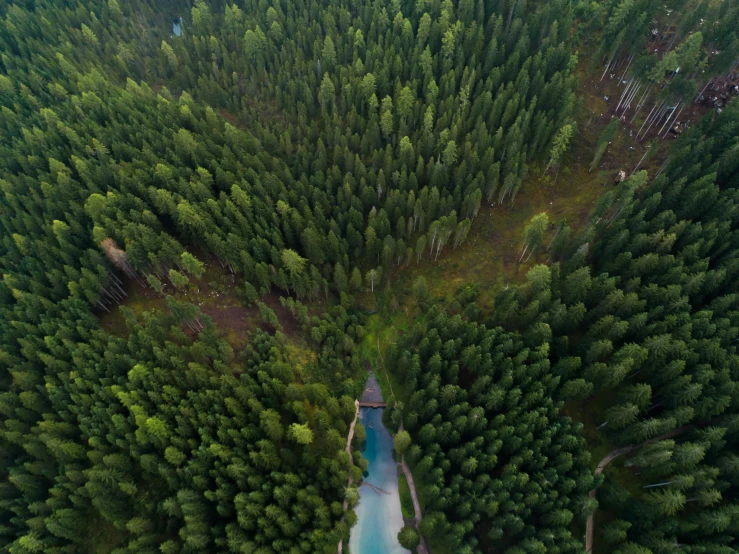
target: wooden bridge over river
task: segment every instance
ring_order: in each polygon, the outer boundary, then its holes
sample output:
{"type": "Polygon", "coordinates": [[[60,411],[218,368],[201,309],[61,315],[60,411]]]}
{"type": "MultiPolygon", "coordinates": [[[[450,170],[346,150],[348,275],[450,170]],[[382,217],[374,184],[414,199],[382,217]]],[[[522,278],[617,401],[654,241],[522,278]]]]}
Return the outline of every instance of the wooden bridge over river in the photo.
{"type": "Polygon", "coordinates": [[[386,407],[386,402],[378,402],[360,401],[359,403],[359,407],[378,408],[382,408],[386,407]]]}

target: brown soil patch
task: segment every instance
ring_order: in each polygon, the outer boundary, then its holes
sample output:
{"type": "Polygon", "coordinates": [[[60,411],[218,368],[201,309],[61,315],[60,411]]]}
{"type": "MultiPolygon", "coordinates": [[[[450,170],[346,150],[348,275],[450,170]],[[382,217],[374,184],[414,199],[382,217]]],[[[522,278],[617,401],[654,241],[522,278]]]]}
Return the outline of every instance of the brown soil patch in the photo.
{"type": "Polygon", "coordinates": [[[246,334],[255,326],[249,322],[250,310],[240,305],[229,305],[224,307],[214,306],[205,306],[201,307],[201,311],[210,317],[218,328],[229,338],[231,344],[231,334],[245,341],[246,334]]]}
{"type": "MultiPolygon", "coordinates": [[[[279,291],[273,289],[260,300],[274,311],[282,328],[282,332],[289,338],[296,338],[301,332],[298,321],[280,304],[280,297],[283,296],[279,291]]],[[[258,310],[254,308],[255,313],[258,318],[258,310]]]]}

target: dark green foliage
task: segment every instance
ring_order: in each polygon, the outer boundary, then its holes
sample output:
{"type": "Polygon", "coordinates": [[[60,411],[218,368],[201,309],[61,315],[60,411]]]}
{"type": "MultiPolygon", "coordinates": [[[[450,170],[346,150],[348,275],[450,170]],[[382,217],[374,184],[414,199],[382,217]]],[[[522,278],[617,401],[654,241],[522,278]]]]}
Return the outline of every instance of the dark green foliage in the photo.
{"type": "Polygon", "coordinates": [[[392,418],[401,417],[414,442],[405,454],[422,484],[420,494],[425,506],[422,532],[432,540],[445,540],[456,551],[477,551],[487,544],[510,546],[527,544],[548,552],[579,552],[583,546],[570,530],[577,499],[585,495],[595,481],[586,467],[588,456],[578,426],[560,414],[561,404],[551,399],[560,379],[551,374],[547,357],[549,345],[541,341],[525,344],[520,336],[467,321],[458,315],[452,317],[432,306],[425,323],[420,323],[387,355],[387,362],[402,381],[410,385],[410,397],[403,407],[395,409],[392,418]]]}
{"type": "Polygon", "coordinates": [[[623,521],[603,531],[610,542],[631,541],[622,545],[622,551],[662,551],[670,544],[681,543],[702,552],[736,550],[738,496],[734,459],[739,440],[737,393],[739,389],[737,338],[739,334],[739,218],[739,192],[736,169],[730,161],[738,143],[739,104],[733,101],[721,115],[689,130],[675,145],[661,175],[647,184],[645,174],[638,174],[619,186],[603,203],[601,214],[570,249],[574,254],[560,265],[533,267],[524,286],[498,294],[496,320],[528,334],[537,326],[550,326],[559,347],[550,353],[555,372],[564,379],[556,394],[602,406],[598,431],[617,444],[637,446],[624,464],[638,475],[644,488],[639,492],[603,490],[604,507],[623,521]]]}
{"type": "MultiPolygon", "coordinates": [[[[118,553],[333,552],[356,516],[342,513],[348,478],[360,479],[361,463],[350,466],[344,439],[363,376],[355,350],[364,333],[350,293],[381,290],[397,266],[440,254],[463,243],[483,201],[513,200],[532,165],[560,164],[573,132],[574,89],[571,6],[564,1],[332,3],[203,2],[0,0],[0,524],[0,550],[16,553],[90,551],[99,526],[113,537],[107,548],[118,553]],[[229,272],[239,296],[258,309],[264,328],[249,334],[236,354],[196,305],[167,295],[174,289],[192,301],[208,264],[229,272]],[[123,307],[125,339],[101,331],[97,316],[119,309],[131,287],[150,286],[167,305],[164,311],[136,313],[123,307]],[[305,352],[295,354],[273,309],[260,300],[274,286],[285,292],[281,305],[306,336],[305,352]],[[311,318],[306,303],[330,298],[333,288],[341,304],[311,318]],[[182,37],[170,36],[171,21],[182,16],[182,37]]],[[[585,493],[595,484],[579,427],[561,414],[562,398],[609,397],[604,432],[615,442],[660,439],[628,458],[655,486],[634,498],[612,486],[602,504],[619,516],[605,537],[624,552],[689,543],[695,552],[735,548],[737,325],[737,109],[732,105],[721,117],[685,133],[660,178],[643,190],[640,174],[598,203],[585,243],[571,245],[564,220],[547,248],[567,263],[531,270],[527,285],[498,296],[495,317],[512,332],[479,324],[478,287],[462,288],[447,312],[435,307],[387,356],[412,394],[387,415],[393,425],[405,424],[397,449],[421,475],[424,535],[451,542],[453,551],[580,552],[579,521],[597,506],[585,493]]],[[[681,14],[674,54],[637,60],[633,70],[664,86],[665,99],[688,94],[710,46],[709,74],[721,72],[735,49],[736,7],[728,1],[681,14]],[[701,36],[691,31],[706,14],[701,36]]],[[[658,2],[575,3],[575,15],[588,17],[615,58],[636,50],[658,2]]],[[[523,254],[543,246],[544,221],[522,244],[523,254]]],[[[428,286],[421,277],[413,290],[419,304],[428,307],[428,286]]],[[[419,538],[407,528],[401,541],[410,546],[419,538]]]]}
{"type": "Polygon", "coordinates": [[[420,542],[420,538],[417,530],[413,527],[409,526],[405,526],[398,534],[398,541],[402,547],[413,550],[417,546],[418,546],[420,542]]]}

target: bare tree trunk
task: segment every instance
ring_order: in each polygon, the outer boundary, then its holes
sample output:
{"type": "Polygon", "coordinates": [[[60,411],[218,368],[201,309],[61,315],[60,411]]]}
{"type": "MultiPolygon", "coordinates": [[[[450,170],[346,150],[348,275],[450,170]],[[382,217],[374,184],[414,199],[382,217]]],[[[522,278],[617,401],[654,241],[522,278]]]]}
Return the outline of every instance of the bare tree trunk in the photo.
{"type": "Polygon", "coordinates": [[[655,176],[655,179],[660,176],[663,171],[666,167],[669,161],[669,158],[665,160],[665,161],[660,168],[658,172],[655,176]]]}
{"type": "Polygon", "coordinates": [[[507,34],[510,28],[510,27],[517,2],[519,0],[512,0],[507,23],[505,33],[507,34]]]}
{"type": "Polygon", "coordinates": [[[612,61],[616,54],[615,49],[611,57],[606,65],[605,69],[599,82],[603,82],[602,81],[605,76],[605,75],[610,67],[612,61]]]}
{"type": "Polygon", "coordinates": [[[607,228],[609,228],[613,222],[618,216],[623,209],[625,205],[626,204],[622,204],[616,211],[614,214],[610,219],[608,223],[607,228]]]}
{"type": "Polygon", "coordinates": [[[665,52],[666,53],[670,51],[671,51],[672,47],[679,36],[677,32],[675,32],[672,39],[665,52]]]}
{"type": "Polygon", "coordinates": [[[659,110],[657,114],[649,125],[645,131],[643,137],[642,135],[642,140],[646,137],[652,126],[659,121],[660,121],[664,114],[669,108],[667,107],[663,107],[663,108],[659,110]]]}
{"type": "Polygon", "coordinates": [[[625,101],[623,106],[623,115],[627,112],[631,105],[638,92],[642,89],[642,84],[640,79],[638,85],[629,95],[625,101]]]}
{"type": "MultiPolygon", "coordinates": [[[[650,127],[662,119],[662,116],[665,112],[667,108],[665,107],[666,102],[663,102],[659,107],[655,113],[654,111],[654,115],[651,120],[647,121],[647,126],[642,137],[642,138],[646,137],[648,132],[650,127]]],[[[638,134],[636,138],[639,138],[638,134]]]]}
{"type": "Polygon", "coordinates": [[[638,136],[641,132],[644,127],[644,126],[651,117],[653,113],[657,107],[657,104],[655,104],[645,120],[637,133],[637,139],[638,137],[638,136]]]}
{"type": "Polygon", "coordinates": [[[630,58],[626,68],[620,80],[622,82],[625,77],[627,72],[635,56],[635,54],[632,54],[632,55],[630,58]]]}
{"type": "Polygon", "coordinates": [[[651,488],[661,486],[669,485],[671,482],[672,481],[668,481],[666,482],[659,483],[643,486],[642,488],[646,489],[647,488],[651,488]]]}
{"type": "Polygon", "coordinates": [[[110,291],[106,290],[108,289],[103,288],[101,291],[103,300],[104,299],[108,299],[107,301],[111,303],[111,304],[116,303],[116,304],[120,302],[117,297],[113,296],[110,291]]]}
{"type": "MultiPolygon", "coordinates": [[[[678,120],[680,115],[682,112],[685,106],[682,106],[680,110],[675,118],[674,123],[677,123],[678,120]]],[[[664,139],[670,131],[671,127],[668,127],[664,134],[662,138],[664,139]]]]}
{"type": "Polygon", "coordinates": [[[124,296],[128,296],[124,289],[117,283],[115,282],[113,282],[113,284],[124,296]]]}
{"type": "Polygon", "coordinates": [[[547,251],[550,248],[553,242],[558,234],[560,230],[560,227],[558,226],[556,231],[547,247],[547,251]]]}
{"type": "Polygon", "coordinates": [[[529,245],[527,244],[519,260],[519,264],[520,263],[529,247],[529,245]]]}
{"type": "Polygon", "coordinates": [[[124,299],[124,297],[118,293],[118,292],[113,289],[109,289],[107,287],[103,289],[105,293],[106,294],[113,299],[116,303],[121,303],[124,299]]]}
{"type": "Polygon", "coordinates": [[[655,84],[654,81],[646,91],[637,104],[637,108],[634,115],[630,121],[630,123],[633,122],[636,117],[641,110],[641,109],[644,105],[645,101],[648,97],[648,95],[654,87],[655,84]]]}
{"type": "Polygon", "coordinates": [[[624,107],[624,114],[630,109],[631,103],[632,103],[634,98],[638,92],[641,88],[641,84],[639,84],[630,96],[624,107]]]}
{"type": "MultiPolygon", "coordinates": [[[[672,26],[673,20],[674,22],[674,16],[667,24],[664,29],[664,30],[660,32],[660,42],[662,39],[663,41],[666,34],[672,26]]],[[[668,50],[669,52],[669,47],[668,50]]]]}
{"type": "Polygon", "coordinates": [[[615,112],[619,112],[618,111],[623,101],[626,97],[635,81],[631,79],[627,85],[624,90],[616,107],[615,112]]]}
{"type": "Polygon", "coordinates": [[[641,88],[641,84],[638,82],[636,82],[635,85],[624,98],[622,105],[624,114],[627,112],[628,106],[633,99],[633,98],[636,93],[641,88]]]}
{"type": "Polygon", "coordinates": [[[682,102],[679,103],[679,104],[675,106],[663,125],[660,129],[657,134],[659,138],[659,136],[668,124],[672,118],[676,113],[678,106],[682,104],[682,102]]]}
{"type": "Polygon", "coordinates": [[[695,102],[699,101],[698,100],[703,94],[708,87],[712,82],[712,79],[709,78],[708,82],[706,84],[701,91],[702,92],[699,92],[694,101],[695,102]]]}
{"type": "Polygon", "coordinates": [[[635,167],[630,176],[634,174],[640,166],[643,161],[646,157],[649,152],[649,147],[643,156],[635,167]]]}

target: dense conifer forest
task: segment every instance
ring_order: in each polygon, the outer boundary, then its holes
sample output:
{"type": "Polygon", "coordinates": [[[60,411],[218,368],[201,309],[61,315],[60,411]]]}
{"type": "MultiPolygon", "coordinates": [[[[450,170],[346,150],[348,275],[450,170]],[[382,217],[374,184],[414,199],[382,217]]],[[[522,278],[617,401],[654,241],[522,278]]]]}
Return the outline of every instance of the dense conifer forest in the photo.
{"type": "Polygon", "coordinates": [[[582,552],[727,554],[739,549],[739,104],[739,6],[736,0],[341,0],[195,0],[0,0],[0,551],[12,553],[325,553],[346,551],[364,469],[362,424],[346,446],[370,365],[374,367],[387,402],[383,420],[395,437],[395,456],[411,468],[424,516],[417,527],[407,521],[399,542],[431,554],[582,552]],[[487,274],[459,280],[446,272],[498,254],[505,257],[504,287],[483,287],[487,274]],[[563,214],[521,208],[536,196],[576,198],[563,214]],[[491,219],[514,220],[515,243],[490,238],[491,219]]]}

